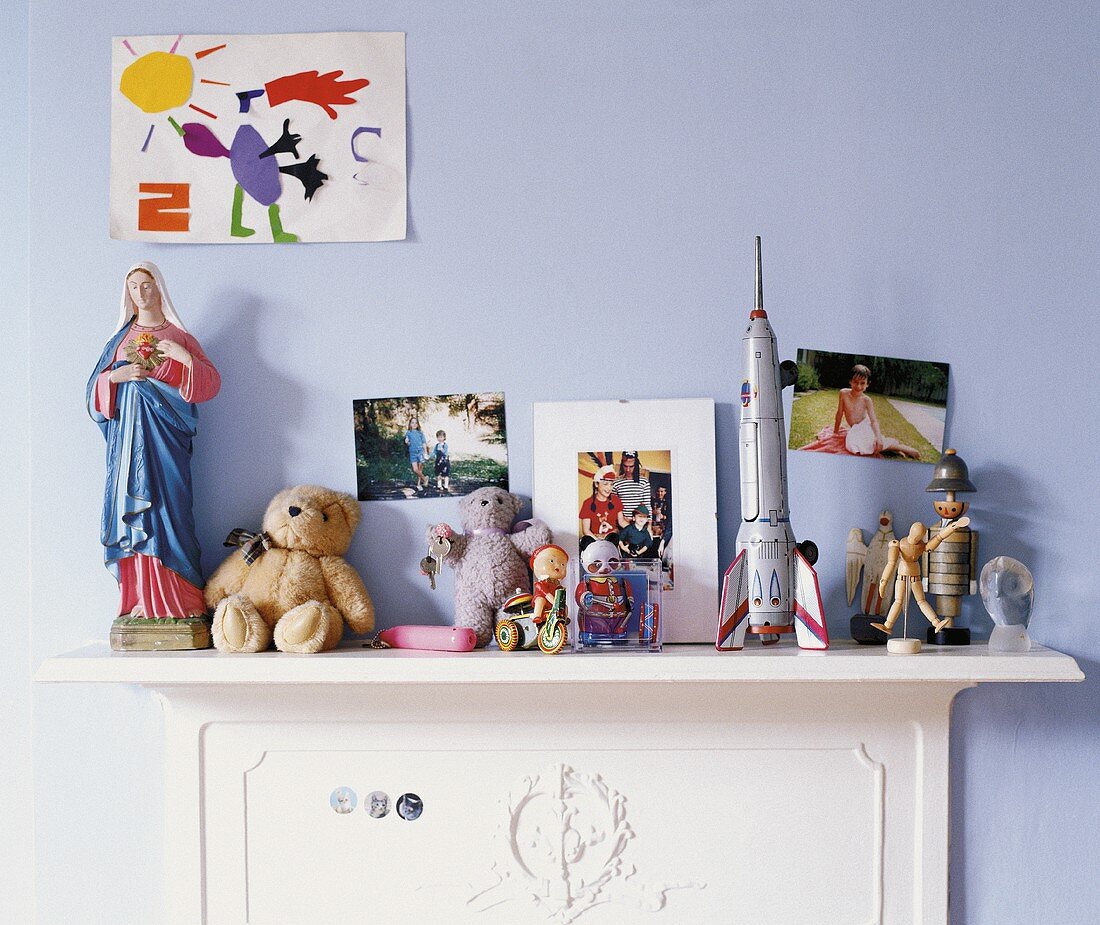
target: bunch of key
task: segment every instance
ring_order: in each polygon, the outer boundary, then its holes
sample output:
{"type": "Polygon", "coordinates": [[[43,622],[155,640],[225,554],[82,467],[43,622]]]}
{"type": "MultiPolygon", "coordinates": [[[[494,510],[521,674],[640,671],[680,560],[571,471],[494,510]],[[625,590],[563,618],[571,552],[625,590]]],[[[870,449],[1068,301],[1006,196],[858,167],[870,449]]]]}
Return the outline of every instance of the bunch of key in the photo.
{"type": "Polygon", "coordinates": [[[443,560],[450,551],[451,547],[450,541],[442,537],[438,537],[429,544],[428,555],[421,560],[420,565],[422,573],[428,576],[432,590],[436,590],[436,575],[441,571],[443,560]]]}

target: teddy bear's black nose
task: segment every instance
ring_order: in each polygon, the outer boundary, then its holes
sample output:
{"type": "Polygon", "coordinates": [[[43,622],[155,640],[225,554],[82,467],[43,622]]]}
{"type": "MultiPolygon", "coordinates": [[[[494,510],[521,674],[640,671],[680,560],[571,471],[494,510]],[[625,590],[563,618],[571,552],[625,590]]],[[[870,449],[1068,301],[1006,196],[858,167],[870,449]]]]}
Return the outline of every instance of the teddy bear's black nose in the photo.
{"type": "Polygon", "coordinates": [[[293,517],[298,516],[301,512],[301,508],[296,506],[290,506],[288,509],[289,514],[293,517]]]}

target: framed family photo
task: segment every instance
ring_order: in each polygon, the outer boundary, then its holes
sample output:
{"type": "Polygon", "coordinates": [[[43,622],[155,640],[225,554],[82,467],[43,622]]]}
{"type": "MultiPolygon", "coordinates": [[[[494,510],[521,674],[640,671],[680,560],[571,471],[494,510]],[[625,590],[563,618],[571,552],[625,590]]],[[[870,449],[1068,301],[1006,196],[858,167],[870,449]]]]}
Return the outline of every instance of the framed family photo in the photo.
{"type": "Polygon", "coordinates": [[[591,542],[610,541],[623,561],[659,559],[664,565],[662,616],[664,643],[713,642],[717,603],[717,542],[714,404],[712,399],[601,401],[534,403],[533,514],[551,527],[556,541],[575,559],[591,542]]]}

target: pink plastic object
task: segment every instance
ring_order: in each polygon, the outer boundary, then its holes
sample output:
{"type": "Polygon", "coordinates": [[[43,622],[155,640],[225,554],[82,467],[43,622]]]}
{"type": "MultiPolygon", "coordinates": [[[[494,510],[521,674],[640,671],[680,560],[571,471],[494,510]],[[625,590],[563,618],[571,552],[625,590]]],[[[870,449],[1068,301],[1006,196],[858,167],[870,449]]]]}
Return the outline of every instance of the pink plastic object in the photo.
{"type": "Polygon", "coordinates": [[[378,639],[387,645],[394,648],[460,652],[472,651],[476,645],[476,633],[472,628],[425,625],[404,625],[389,628],[379,632],[378,639]]]}

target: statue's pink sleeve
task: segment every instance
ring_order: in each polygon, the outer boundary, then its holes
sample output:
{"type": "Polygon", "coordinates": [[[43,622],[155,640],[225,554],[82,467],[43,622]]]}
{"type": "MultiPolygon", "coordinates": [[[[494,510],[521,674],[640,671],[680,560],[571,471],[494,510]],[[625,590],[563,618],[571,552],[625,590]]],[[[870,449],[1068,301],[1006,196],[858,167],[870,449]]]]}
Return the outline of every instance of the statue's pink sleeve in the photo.
{"type": "Polygon", "coordinates": [[[116,385],[110,381],[111,370],[107,369],[97,377],[93,398],[95,410],[105,417],[110,418],[114,416],[115,407],[116,385]]]}
{"type": "Polygon", "coordinates": [[[216,396],[220,388],[220,374],[203,352],[196,339],[185,334],[185,346],[192,356],[192,364],[190,368],[184,367],[180,390],[181,396],[185,401],[196,403],[208,401],[216,396]]]}

